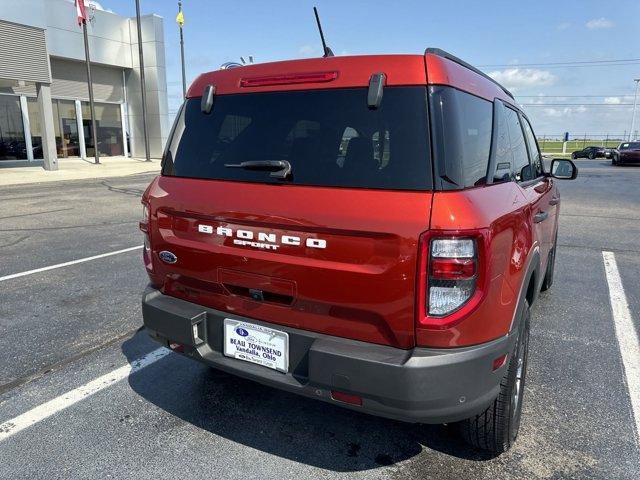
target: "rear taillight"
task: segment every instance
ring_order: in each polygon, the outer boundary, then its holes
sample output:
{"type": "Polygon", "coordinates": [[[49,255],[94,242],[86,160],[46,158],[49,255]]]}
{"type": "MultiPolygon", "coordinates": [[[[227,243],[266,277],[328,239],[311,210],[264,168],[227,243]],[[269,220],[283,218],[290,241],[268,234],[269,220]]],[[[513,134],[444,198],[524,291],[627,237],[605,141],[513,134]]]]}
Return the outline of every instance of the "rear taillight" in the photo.
{"type": "Polygon", "coordinates": [[[147,204],[143,202],[142,205],[142,214],[141,218],[139,222],[139,228],[142,232],[147,233],[148,233],[149,229],[149,209],[148,204],[147,204]]]}
{"type": "Polygon", "coordinates": [[[465,238],[445,239],[435,238],[430,240],[427,291],[428,289],[427,312],[429,316],[443,316],[454,312],[470,299],[475,289],[477,260],[475,239],[465,238]]]}
{"type": "Polygon", "coordinates": [[[487,278],[483,269],[486,264],[485,257],[485,232],[479,230],[453,233],[433,231],[425,232],[420,239],[416,326],[418,334],[418,344],[427,338],[420,331],[448,329],[464,319],[478,304],[483,293],[482,282],[487,278]]]}
{"type": "Polygon", "coordinates": [[[139,222],[139,228],[143,233],[144,248],[143,251],[143,258],[146,268],[150,273],[153,269],[151,257],[150,234],[150,212],[149,205],[143,201],[142,204],[142,216],[139,222]]]}

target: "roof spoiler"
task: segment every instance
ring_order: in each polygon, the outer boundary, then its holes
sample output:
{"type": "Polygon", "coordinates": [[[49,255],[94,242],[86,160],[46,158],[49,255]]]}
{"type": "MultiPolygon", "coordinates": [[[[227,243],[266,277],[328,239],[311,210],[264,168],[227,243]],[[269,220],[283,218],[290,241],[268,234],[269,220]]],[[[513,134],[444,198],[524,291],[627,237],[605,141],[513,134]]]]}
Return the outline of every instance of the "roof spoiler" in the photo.
{"type": "Polygon", "coordinates": [[[456,63],[470,70],[487,79],[502,89],[510,98],[515,99],[512,93],[494,79],[485,73],[481,71],[475,67],[455,56],[441,49],[437,48],[428,48],[425,50],[425,54],[431,54],[447,59],[456,63]]]}

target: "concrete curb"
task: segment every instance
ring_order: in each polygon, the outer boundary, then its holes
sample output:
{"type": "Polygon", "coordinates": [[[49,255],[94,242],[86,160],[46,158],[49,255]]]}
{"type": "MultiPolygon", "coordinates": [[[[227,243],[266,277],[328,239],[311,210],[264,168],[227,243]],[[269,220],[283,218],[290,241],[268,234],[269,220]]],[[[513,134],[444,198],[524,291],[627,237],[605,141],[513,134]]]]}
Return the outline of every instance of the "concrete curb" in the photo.
{"type": "Polygon", "coordinates": [[[41,166],[25,167],[16,167],[2,168],[0,163],[0,187],[6,186],[76,180],[117,177],[145,173],[160,173],[160,161],[157,159],[147,162],[142,159],[122,157],[107,157],[101,159],[101,163],[97,165],[89,161],[78,158],[68,159],[59,159],[59,171],[46,171],[41,166]]]}

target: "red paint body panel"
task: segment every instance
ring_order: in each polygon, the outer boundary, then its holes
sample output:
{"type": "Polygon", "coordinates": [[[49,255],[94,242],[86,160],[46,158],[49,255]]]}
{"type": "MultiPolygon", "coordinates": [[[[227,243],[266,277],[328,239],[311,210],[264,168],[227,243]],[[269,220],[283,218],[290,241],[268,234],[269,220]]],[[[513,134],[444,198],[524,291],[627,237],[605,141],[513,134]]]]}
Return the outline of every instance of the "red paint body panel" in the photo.
{"type": "Polygon", "coordinates": [[[228,94],[317,89],[360,87],[368,85],[372,73],[383,72],[386,76],[386,86],[425,85],[426,79],[424,57],[420,55],[372,55],[370,56],[347,56],[285,61],[252,65],[204,73],[195,79],[188,90],[187,97],[200,97],[206,85],[210,84],[216,86],[216,94],[228,94]],[[338,71],[337,79],[329,82],[283,84],[252,87],[240,87],[240,79],[276,75],[285,75],[306,73],[327,72],[338,71]]]}
{"type": "Polygon", "coordinates": [[[533,236],[528,224],[529,207],[519,186],[512,182],[458,191],[435,193],[432,207],[431,234],[436,232],[462,234],[480,230],[485,239],[485,247],[480,259],[479,269],[485,272],[484,278],[480,281],[474,297],[459,311],[450,315],[459,321],[450,328],[442,330],[430,330],[417,328],[417,343],[442,347],[450,347],[482,343],[502,336],[509,330],[516,304],[518,290],[522,281],[527,258],[533,244],[533,236]]]}
{"type": "Polygon", "coordinates": [[[429,53],[425,55],[426,61],[426,67],[428,74],[428,83],[432,85],[438,84],[451,86],[491,101],[498,98],[510,104],[515,105],[513,98],[506,94],[502,88],[473,71],[451,60],[429,53]]]}
{"type": "Polygon", "coordinates": [[[150,234],[152,249],[150,256],[152,263],[151,279],[164,293],[224,311],[275,323],[337,336],[405,348],[414,347],[414,312],[418,237],[428,228],[432,194],[428,192],[408,192],[279,185],[158,177],[150,186],[144,197],[151,210],[150,234]],[[283,245],[276,253],[233,244],[233,238],[197,232],[200,224],[284,235],[327,240],[327,249],[283,245]],[[178,257],[179,263],[168,265],[159,260],[158,253],[168,249],[178,257]],[[256,302],[247,295],[248,289],[258,289],[274,296],[256,302]]]}

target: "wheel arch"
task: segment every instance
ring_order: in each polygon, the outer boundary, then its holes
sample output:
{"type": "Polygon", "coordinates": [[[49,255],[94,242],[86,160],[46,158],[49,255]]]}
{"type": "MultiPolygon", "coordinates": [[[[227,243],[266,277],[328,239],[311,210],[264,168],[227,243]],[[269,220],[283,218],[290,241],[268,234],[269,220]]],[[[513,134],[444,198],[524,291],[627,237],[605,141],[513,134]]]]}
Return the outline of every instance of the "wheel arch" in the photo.
{"type": "Polygon", "coordinates": [[[539,287],[541,282],[540,265],[541,262],[539,249],[535,248],[528,257],[524,275],[519,289],[516,306],[514,310],[513,316],[509,331],[510,334],[518,329],[523,310],[526,304],[530,306],[534,304],[539,294],[539,287]]]}

